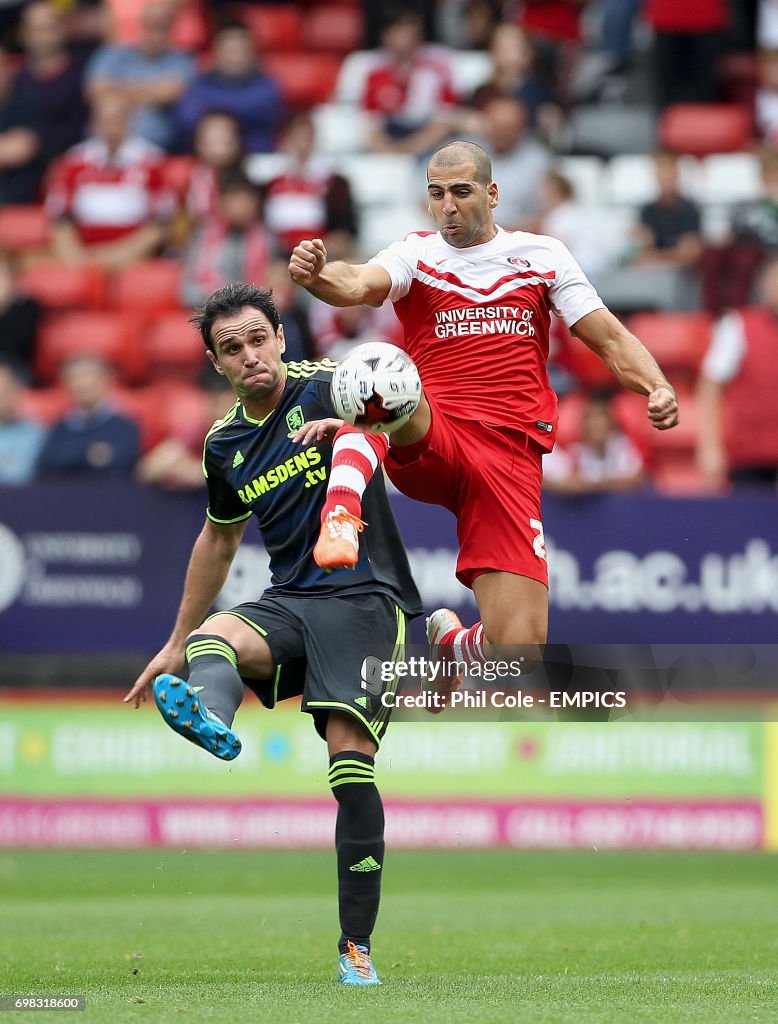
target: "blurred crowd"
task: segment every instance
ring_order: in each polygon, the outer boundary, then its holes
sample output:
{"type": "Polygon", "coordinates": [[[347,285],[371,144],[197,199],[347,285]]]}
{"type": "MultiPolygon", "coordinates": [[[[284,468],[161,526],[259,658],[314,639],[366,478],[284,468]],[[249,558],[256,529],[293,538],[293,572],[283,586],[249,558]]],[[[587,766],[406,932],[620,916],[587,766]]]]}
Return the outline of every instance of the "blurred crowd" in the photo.
{"type": "Polygon", "coordinates": [[[778,436],[768,413],[778,380],[778,220],[778,0],[424,0],[411,5],[333,0],[281,4],[156,0],[0,0],[0,484],[21,484],[38,477],[129,475],[171,488],[201,486],[199,449],[205,428],[232,403],[215,374],[206,372],[200,339],[187,322],[188,311],[228,281],[246,279],[271,285],[282,313],[289,359],[337,358],[365,339],[400,340],[392,309],[331,309],[292,288],[284,267],[290,250],[302,237],[323,237],[332,258],[367,259],[379,234],[364,227],[372,196],[403,190],[392,169],[412,165],[415,191],[399,197],[424,229],[424,159],[447,138],[471,138],[489,150],[500,191],[498,221],[504,228],[549,233],[565,242],[612,308],[630,321],[682,389],[682,426],[671,440],[653,438],[628,395],[612,396],[601,370],[557,322],[552,333],[551,379],[562,397],[561,445],[547,465],[547,487],[567,495],[654,485],[670,493],[720,492],[737,485],[776,487],[778,436]],[[638,197],[610,246],[601,212],[584,197],[586,172],[607,177],[617,193],[616,160],[626,152],[640,162],[621,189],[638,197]],[[750,191],[727,186],[710,230],[711,209],[698,199],[699,164],[720,153],[749,159],[750,191]],[[634,134],[647,122],[652,129],[642,149],[634,134]],[[351,163],[338,159],[340,136],[351,163]]]}

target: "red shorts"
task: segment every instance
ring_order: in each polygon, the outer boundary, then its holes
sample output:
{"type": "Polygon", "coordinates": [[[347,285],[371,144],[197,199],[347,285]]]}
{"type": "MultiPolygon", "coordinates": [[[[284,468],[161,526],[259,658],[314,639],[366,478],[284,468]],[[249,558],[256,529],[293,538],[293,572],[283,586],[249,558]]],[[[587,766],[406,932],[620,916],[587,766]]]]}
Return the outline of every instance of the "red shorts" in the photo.
{"type": "Polygon", "coordinates": [[[389,478],[401,492],[416,500],[444,506],[455,515],[460,548],[456,574],[461,583],[470,588],[476,576],[489,571],[507,571],[549,584],[541,515],[542,450],[536,442],[520,431],[457,418],[438,412],[431,401],[432,424],[425,438],[411,446],[390,446],[385,466],[389,478]]]}

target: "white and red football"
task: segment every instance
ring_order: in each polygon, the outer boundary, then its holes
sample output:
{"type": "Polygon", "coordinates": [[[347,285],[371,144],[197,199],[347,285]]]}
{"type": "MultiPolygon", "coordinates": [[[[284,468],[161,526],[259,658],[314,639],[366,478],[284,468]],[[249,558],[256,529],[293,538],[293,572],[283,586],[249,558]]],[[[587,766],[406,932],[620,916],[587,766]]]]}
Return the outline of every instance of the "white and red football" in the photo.
{"type": "Polygon", "coordinates": [[[356,347],[342,360],[334,371],[331,383],[332,402],[338,417],[366,432],[391,433],[406,423],[418,407],[422,393],[421,382],[416,365],[401,348],[384,342],[369,342],[356,347]]]}

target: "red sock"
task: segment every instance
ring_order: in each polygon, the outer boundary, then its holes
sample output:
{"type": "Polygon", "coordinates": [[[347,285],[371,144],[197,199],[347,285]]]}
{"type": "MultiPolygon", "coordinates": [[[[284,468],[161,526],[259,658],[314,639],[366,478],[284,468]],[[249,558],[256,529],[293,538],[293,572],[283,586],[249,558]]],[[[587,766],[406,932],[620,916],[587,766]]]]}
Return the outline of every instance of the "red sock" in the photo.
{"type": "Polygon", "coordinates": [[[383,434],[367,434],[348,425],[344,425],[336,434],[333,444],[333,455],[326,499],[321,515],[322,521],[338,504],[356,517],[361,518],[361,499],[366,486],[383,461],[388,451],[388,438],[383,434]]]}
{"type": "Polygon", "coordinates": [[[468,666],[477,663],[482,664],[488,659],[484,649],[484,631],[483,624],[480,620],[468,629],[455,629],[444,635],[439,641],[441,645],[453,647],[452,660],[458,662],[463,662],[468,666]]]}

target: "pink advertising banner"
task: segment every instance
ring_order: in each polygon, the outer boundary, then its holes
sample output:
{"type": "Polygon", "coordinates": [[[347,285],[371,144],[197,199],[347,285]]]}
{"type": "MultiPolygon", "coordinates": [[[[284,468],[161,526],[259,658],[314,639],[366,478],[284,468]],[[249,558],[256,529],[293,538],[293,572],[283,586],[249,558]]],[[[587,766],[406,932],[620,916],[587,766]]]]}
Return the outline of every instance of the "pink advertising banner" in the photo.
{"type": "MultiPolygon", "coordinates": [[[[759,849],[764,844],[764,811],[759,800],[587,801],[534,800],[515,802],[491,802],[479,800],[417,801],[391,799],[386,803],[387,841],[393,848],[440,849],[473,848],[657,849],[703,849],[736,850],[759,849]]],[[[334,801],[296,799],[119,801],[94,799],[64,799],[54,800],[0,797],[0,847],[79,848],[328,848],[333,840],[335,813],[334,801]]]]}

